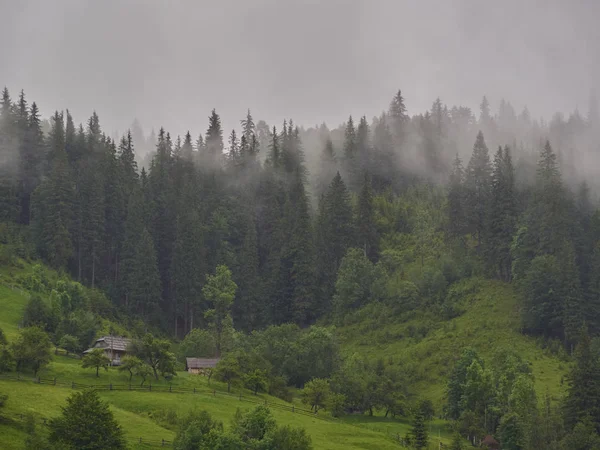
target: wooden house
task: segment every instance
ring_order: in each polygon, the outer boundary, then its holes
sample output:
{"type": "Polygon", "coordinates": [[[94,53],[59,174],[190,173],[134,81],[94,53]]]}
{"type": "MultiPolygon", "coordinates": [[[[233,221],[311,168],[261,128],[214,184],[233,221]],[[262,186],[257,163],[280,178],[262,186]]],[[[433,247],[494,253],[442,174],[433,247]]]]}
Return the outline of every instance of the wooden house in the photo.
{"type": "Polygon", "coordinates": [[[485,449],[492,449],[497,450],[495,449],[500,449],[500,445],[499,442],[494,439],[491,435],[486,435],[481,443],[481,447],[485,449]]]}
{"type": "Polygon", "coordinates": [[[131,343],[131,340],[127,338],[115,336],[103,336],[95,341],[94,345],[82,353],[86,354],[97,348],[103,349],[105,354],[111,360],[111,365],[116,366],[120,365],[122,357],[127,353],[129,344],[131,343]]]}
{"type": "Polygon", "coordinates": [[[187,357],[186,360],[186,369],[189,373],[196,374],[201,374],[205,375],[208,371],[214,369],[221,358],[199,358],[187,357]]]}

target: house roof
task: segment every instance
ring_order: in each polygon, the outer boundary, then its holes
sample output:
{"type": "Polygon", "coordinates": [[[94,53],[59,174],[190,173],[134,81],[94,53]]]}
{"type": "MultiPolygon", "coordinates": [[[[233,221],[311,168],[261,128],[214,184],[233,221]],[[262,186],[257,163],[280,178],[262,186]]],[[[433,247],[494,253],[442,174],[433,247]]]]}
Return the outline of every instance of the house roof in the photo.
{"type": "Polygon", "coordinates": [[[87,350],[83,353],[89,353],[99,343],[103,342],[106,346],[103,348],[124,352],[126,351],[128,346],[131,342],[131,339],[126,338],[117,336],[103,336],[95,341],[94,347],[87,350]]]}
{"type": "Polygon", "coordinates": [[[487,446],[488,448],[497,449],[499,445],[498,441],[497,441],[490,435],[486,435],[481,444],[483,446],[487,446]]]}
{"type": "Polygon", "coordinates": [[[215,368],[220,359],[221,358],[199,358],[187,357],[186,360],[186,366],[188,369],[215,368]]]}

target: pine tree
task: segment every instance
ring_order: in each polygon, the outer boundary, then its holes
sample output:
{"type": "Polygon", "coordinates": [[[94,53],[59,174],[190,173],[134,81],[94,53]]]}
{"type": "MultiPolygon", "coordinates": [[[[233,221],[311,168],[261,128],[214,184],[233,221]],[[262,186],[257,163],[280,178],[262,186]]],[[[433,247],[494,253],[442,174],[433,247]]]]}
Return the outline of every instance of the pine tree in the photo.
{"type": "Polygon", "coordinates": [[[319,196],[325,193],[337,171],[337,160],[333,142],[328,137],[321,153],[319,171],[317,177],[316,193],[319,196]]]}
{"type": "Polygon", "coordinates": [[[135,155],[132,134],[130,130],[128,130],[127,134],[122,137],[119,148],[119,153],[118,158],[121,169],[120,170],[123,181],[123,187],[125,191],[125,197],[127,201],[133,190],[137,188],[139,182],[138,167],[135,159],[135,155]]]}
{"type": "Polygon", "coordinates": [[[0,221],[16,222],[18,217],[19,210],[18,201],[18,186],[17,175],[19,164],[19,152],[15,124],[16,119],[14,114],[12,101],[8,90],[5,86],[2,93],[2,98],[0,101],[0,221]]]}
{"type": "Polygon", "coordinates": [[[426,423],[423,415],[419,410],[413,418],[413,422],[411,430],[411,440],[413,448],[420,450],[428,448],[428,435],[426,423]]]}
{"type": "Polygon", "coordinates": [[[126,309],[130,310],[131,302],[131,294],[136,282],[135,275],[136,254],[141,234],[144,228],[144,224],[147,219],[144,209],[144,198],[141,186],[137,186],[133,191],[129,197],[127,213],[124,230],[124,237],[122,245],[121,258],[121,269],[119,273],[120,283],[120,292],[123,298],[126,309]]]}
{"type": "Polygon", "coordinates": [[[490,203],[487,227],[487,258],[499,278],[505,281],[510,281],[512,261],[510,249],[516,228],[517,208],[514,181],[514,170],[509,148],[499,148],[494,157],[490,203]]]}
{"type": "Polygon", "coordinates": [[[205,135],[205,144],[206,152],[209,158],[209,161],[219,161],[222,156],[224,148],[223,139],[223,133],[220,118],[215,109],[213,109],[209,118],[209,126],[205,135]]]}
{"type": "Polygon", "coordinates": [[[278,134],[275,126],[273,126],[272,132],[270,138],[269,153],[267,157],[267,163],[272,167],[278,169],[281,165],[281,157],[280,138],[278,134]]]}
{"type": "Polygon", "coordinates": [[[370,130],[365,115],[360,120],[356,133],[356,147],[357,179],[352,182],[356,185],[354,190],[358,191],[362,184],[362,177],[359,176],[366,171],[372,171],[372,160],[370,138],[370,130]]]}
{"type": "Polygon", "coordinates": [[[161,127],[158,138],[156,155],[152,162],[148,179],[149,193],[152,199],[151,205],[152,209],[151,214],[152,226],[151,230],[155,245],[162,288],[162,297],[165,302],[163,312],[167,313],[169,308],[170,278],[171,261],[176,228],[172,225],[176,222],[173,181],[171,175],[173,163],[171,138],[161,127]]]}
{"type": "Polygon", "coordinates": [[[390,119],[394,137],[395,145],[396,148],[400,148],[405,140],[406,129],[409,118],[406,112],[405,102],[400,89],[396,94],[390,104],[388,115],[390,119]]]}
{"type": "Polygon", "coordinates": [[[390,186],[400,187],[402,184],[402,176],[404,175],[401,169],[398,174],[398,162],[395,151],[394,139],[390,129],[388,116],[382,114],[374,128],[373,139],[372,174],[371,172],[373,186],[376,192],[382,192],[390,186]]]}
{"type": "Polygon", "coordinates": [[[481,245],[484,236],[486,223],[487,220],[486,215],[488,211],[491,186],[491,172],[490,161],[487,147],[484,140],[483,134],[480,131],[477,136],[472,155],[466,170],[465,181],[465,209],[468,227],[470,232],[476,236],[478,245],[481,245]]]}
{"type": "Polygon", "coordinates": [[[578,422],[582,422],[585,418],[589,418],[594,425],[598,433],[600,430],[600,361],[598,356],[590,350],[591,341],[586,329],[584,328],[581,333],[575,355],[575,364],[568,377],[568,389],[564,407],[565,423],[571,431],[578,422]]]}
{"type": "Polygon", "coordinates": [[[359,173],[357,149],[357,140],[356,131],[352,117],[350,116],[346,125],[344,138],[343,155],[343,166],[346,178],[352,181],[356,179],[357,173],[359,173]]]}
{"type": "Polygon", "coordinates": [[[366,172],[358,200],[357,223],[357,232],[358,241],[365,254],[372,262],[376,262],[378,255],[378,244],[379,240],[376,222],[370,176],[366,172]]]}
{"type": "Polygon", "coordinates": [[[466,231],[466,222],[464,206],[465,200],[464,177],[464,171],[460,157],[457,154],[453,164],[449,180],[448,201],[449,235],[455,238],[462,239],[466,231]]]}
{"type": "Polygon", "coordinates": [[[254,205],[251,205],[245,215],[246,218],[244,238],[239,256],[239,273],[237,277],[236,282],[239,288],[236,293],[236,297],[232,308],[233,312],[233,319],[237,326],[249,332],[258,328],[261,324],[266,314],[264,310],[266,305],[261,304],[260,293],[259,261],[257,232],[256,227],[254,205]]]}
{"type": "Polygon", "coordinates": [[[18,122],[20,131],[23,133],[20,151],[20,169],[19,173],[20,195],[20,222],[24,224],[28,224],[30,220],[30,199],[31,195],[41,180],[41,173],[44,155],[44,146],[39,113],[36,103],[32,103],[29,113],[26,110],[26,104],[23,91],[21,93],[19,104],[18,122]]]}
{"type": "Polygon", "coordinates": [[[123,237],[127,206],[126,201],[127,201],[124,183],[124,176],[117,152],[115,143],[109,140],[105,145],[103,161],[105,210],[105,227],[104,232],[105,242],[106,262],[105,267],[110,270],[110,275],[106,274],[108,279],[112,280],[113,284],[117,282],[120,259],[120,248],[123,237]]]}
{"type": "Polygon", "coordinates": [[[199,214],[193,209],[181,212],[177,221],[177,233],[174,248],[171,272],[173,287],[175,336],[179,335],[178,320],[181,316],[184,322],[183,335],[193,329],[195,314],[200,304],[202,284],[204,280],[204,276],[207,271],[203,232],[199,214]]]}
{"type": "Polygon", "coordinates": [[[66,111],[65,140],[65,150],[67,154],[69,162],[73,168],[80,157],[79,150],[76,144],[77,133],[73,119],[68,109],[66,111]]]}
{"type": "Polygon", "coordinates": [[[311,314],[314,300],[315,288],[314,280],[315,276],[315,255],[311,222],[309,211],[309,206],[301,174],[296,172],[294,181],[290,191],[290,197],[292,208],[289,247],[289,257],[292,262],[291,266],[290,279],[292,284],[291,293],[291,303],[292,319],[296,324],[305,325],[314,318],[311,314]]]}
{"type": "Polygon", "coordinates": [[[51,158],[51,170],[50,177],[42,183],[36,191],[36,201],[32,203],[32,224],[39,234],[38,248],[54,268],[59,269],[64,268],[69,259],[73,256],[72,238],[69,231],[73,228],[74,184],[65,149],[65,140],[62,114],[56,112],[54,116],[48,142],[51,158]]]}
{"type": "Polygon", "coordinates": [[[317,261],[317,273],[319,277],[318,286],[320,304],[317,309],[326,313],[330,310],[338,269],[347,250],[353,243],[355,239],[355,234],[352,208],[349,194],[341,177],[338,172],[331,183],[327,193],[323,196],[319,206],[319,214],[317,226],[317,246],[318,250],[317,261]]]}
{"type": "Polygon", "coordinates": [[[161,296],[161,283],[157,265],[157,257],[152,237],[145,227],[140,236],[136,250],[133,267],[134,267],[131,281],[130,302],[130,307],[143,318],[147,321],[157,310],[161,296]]]}

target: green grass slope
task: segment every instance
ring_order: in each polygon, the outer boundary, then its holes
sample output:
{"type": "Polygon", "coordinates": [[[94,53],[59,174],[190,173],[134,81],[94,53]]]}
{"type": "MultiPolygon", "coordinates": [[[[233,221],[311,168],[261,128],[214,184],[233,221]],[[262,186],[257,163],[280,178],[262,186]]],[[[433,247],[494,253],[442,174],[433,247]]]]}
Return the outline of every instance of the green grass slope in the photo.
{"type": "Polygon", "coordinates": [[[562,378],[569,364],[539,347],[535,339],[520,333],[520,317],[518,296],[511,285],[497,281],[477,279],[462,280],[451,288],[448,295],[464,313],[449,321],[424,313],[418,313],[402,322],[372,314],[370,318],[362,316],[360,322],[338,328],[345,353],[358,352],[372,358],[381,358],[401,363],[415,373],[420,380],[417,389],[419,395],[433,400],[438,407],[442,407],[446,381],[455,361],[465,347],[472,346],[488,362],[496,351],[502,349],[512,350],[529,362],[536,381],[536,389],[541,400],[547,389],[554,398],[562,393],[562,378]]]}
{"type": "MultiPolygon", "coordinates": [[[[180,417],[192,409],[205,409],[227,426],[238,408],[250,409],[258,402],[285,404],[282,400],[265,395],[256,396],[244,389],[237,389],[236,393],[242,392],[242,401],[238,397],[225,395],[226,388],[224,384],[212,381],[209,386],[206,378],[181,372],[172,381],[173,388],[196,389],[196,394],[186,394],[162,392],[110,391],[100,391],[100,396],[108,402],[116,418],[123,428],[131,448],[152,448],[142,443],[144,439],[159,442],[163,439],[171,442],[175,435],[176,427],[164,417],[180,417]]],[[[123,386],[129,384],[128,375],[111,368],[96,377],[94,369],[81,369],[79,359],[54,354],[52,362],[39,373],[40,379],[57,379],[57,385],[33,383],[31,376],[23,376],[24,380],[18,381],[0,377],[0,393],[7,393],[10,397],[0,412],[0,447],[4,450],[22,449],[26,436],[22,417],[28,413],[34,413],[43,427],[42,420],[56,416],[72,391],[68,384],[72,382],[88,385],[111,384],[123,386]]],[[[391,449],[399,447],[392,437],[397,434],[404,436],[411,426],[406,421],[364,417],[340,419],[332,419],[325,413],[317,417],[279,409],[272,408],[273,415],[279,424],[305,427],[312,440],[315,449],[391,449]]],[[[10,287],[16,284],[13,268],[0,270],[0,325],[10,341],[16,336],[23,311],[29,297],[27,293],[10,287]]],[[[431,429],[433,436],[443,432],[444,442],[448,439],[443,424],[432,423],[431,429]]],[[[18,270],[20,274],[27,273],[32,267],[23,262],[18,270]]],[[[163,380],[157,382],[153,380],[153,386],[169,384],[163,380]]],[[[141,380],[133,379],[131,385],[139,385],[141,380]]],[[[297,402],[295,408],[307,408],[297,402]]]]}

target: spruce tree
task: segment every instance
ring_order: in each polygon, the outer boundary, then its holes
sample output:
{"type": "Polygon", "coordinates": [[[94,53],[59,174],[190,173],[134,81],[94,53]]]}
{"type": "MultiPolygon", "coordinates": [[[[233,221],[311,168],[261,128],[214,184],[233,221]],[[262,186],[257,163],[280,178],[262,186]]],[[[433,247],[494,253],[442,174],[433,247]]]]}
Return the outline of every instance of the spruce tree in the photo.
{"type": "Polygon", "coordinates": [[[352,182],[356,179],[357,173],[360,173],[359,168],[359,164],[357,152],[357,140],[356,131],[352,116],[350,116],[346,125],[344,137],[343,154],[343,166],[346,178],[352,182]]]}
{"type": "Polygon", "coordinates": [[[413,448],[420,450],[428,448],[428,435],[426,422],[422,412],[418,411],[413,418],[413,421],[411,431],[411,440],[413,448]]]}
{"type": "Polygon", "coordinates": [[[120,285],[120,292],[126,309],[133,310],[131,302],[131,293],[136,283],[135,276],[136,253],[139,244],[139,240],[147,218],[144,211],[144,198],[141,186],[137,186],[129,197],[127,213],[124,230],[124,237],[122,245],[121,258],[121,269],[119,273],[120,285]]]}
{"type": "Polygon", "coordinates": [[[314,302],[315,286],[314,282],[315,276],[315,255],[309,205],[301,175],[298,170],[294,177],[294,181],[290,191],[290,196],[292,208],[289,247],[289,256],[292,262],[291,267],[290,279],[293,285],[291,291],[291,303],[292,319],[296,324],[305,325],[314,318],[312,311],[314,302]]]}
{"type": "Polygon", "coordinates": [[[104,186],[105,210],[105,228],[104,232],[105,240],[105,250],[107,259],[105,266],[111,271],[105,276],[115,284],[117,281],[120,259],[120,248],[123,237],[127,206],[126,201],[126,193],[124,183],[124,177],[118,157],[115,143],[110,140],[106,142],[103,158],[104,186]]]}
{"type": "Polygon", "coordinates": [[[352,208],[350,201],[350,197],[345,184],[338,172],[331,183],[327,192],[320,202],[317,229],[317,244],[318,248],[317,263],[317,272],[320,278],[318,283],[319,295],[321,304],[318,309],[325,312],[330,310],[338,269],[347,250],[355,241],[355,233],[352,208]]]}
{"type": "Polygon", "coordinates": [[[269,153],[267,157],[267,162],[271,167],[275,168],[279,168],[281,165],[281,157],[280,138],[278,134],[275,126],[273,126],[272,132],[270,136],[269,153]]]}
{"type": "Polygon", "coordinates": [[[480,130],[477,136],[472,155],[466,170],[465,179],[465,209],[468,228],[471,233],[476,237],[478,245],[481,245],[485,232],[490,195],[491,185],[491,171],[489,155],[487,147],[485,143],[483,135],[480,130]]]}
{"type": "Polygon", "coordinates": [[[157,265],[157,257],[152,237],[145,226],[140,236],[136,250],[133,265],[133,272],[131,281],[130,300],[130,307],[145,320],[150,319],[157,311],[161,296],[161,283],[157,265]]]}
{"type": "Polygon", "coordinates": [[[213,109],[209,118],[209,126],[205,135],[205,144],[206,152],[209,158],[209,160],[214,162],[219,161],[222,156],[224,148],[223,139],[223,133],[220,118],[215,109],[213,109]]]}
{"type": "Polygon", "coordinates": [[[466,222],[464,206],[465,200],[464,177],[464,171],[460,157],[457,154],[453,163],[452,170],[450,175],[448,193],[448,212],[449,224],[448,233],[454,238],[462,239],[466,231],[466,222]]]}
{"type": "Polygon", "coordinates": [[[333,142],[328,137],[321,153],[319,170],[317,175],[316,190],[317,195],[319,196],[325,193],[337,171],[337,160],[333,142]]]}
{"type": "Polygon", "coordinates": [[[237,326],[249,332],[257,328],[262,324],[265,317],[265,305],[261,303],[260,289],[258,242],[254,206],[250,204],[245,215],[245,229],[243,241],[239,256],[239,273],[237,277],[236,282],[239,288],[236,293],[236,297],[232,308],[233,318],[237,326]]]}
{"type": "Polygon", "coordinates": [[[139,181],[138,168],[135,156],[132,134],[130,130],[128,130],[127,134],[122,137],[119,147],[119,151],[118,158],[120,166],[120,171],[123,182],[123,187],[125,191],[125,197],[127,200],[133,191],[138,185],[139,181]]]}
{"type": "Polygon", "coordinates": [[[178,320],[181,316],[184,324],[183,335],[193,329],[195,314],[200,304],[202,284],[207,271],[203,232],[199,215],[193,208],[181,212],[177,221],[177,231],[172,262],[171,273],[173,288],[175,337],[179,335],[178,320]]]}
{"type": "Polygon", "coordinates": [[[26,111],[26,102],[22,91],[19,102],[18,125],[21,133],[20,162],[19,180],[20,188],[19,198],[20,210],[20,222],[23,224],[28,224],[30,220],[30,199],[31,195],[40,182],[43,161],[45,156],[43,137],[39,112],[36,103],[32,103],[30,111],[26,111]]]}
{"type": "Polygon", "coordinates": [[[366,257],[373,262],[376,262],[378,255],[378,246],[379,238],[377,229],[372,190],[371,185],[371,180],[369,174],[365,173],[362,187],[360,191],[358,200],[357,223],[357,232],[358,242],[363,250],[366,257]]]}
{"type": "Polygon", "coordinates": [[[589,418],[596,429],[596,432],[600,432],[600,361],[598,355],[592,352],[591,347],[591,341],[587,329],[584,328],[581,332],[578,345],[575,354],[575,363],[567,379],[568,383],[568,389],[564,407],[564,412],[565,422],[569,430],[573,429],[577,423],[589,418]]]}
{"type": "Polygon", "coordinates": [[[406,112],[405,102],[400,89],[398,91],[392,100],[389,107],[388,117],[390,118],[391,125],[393,132],[394,140],[396,149],[401,147],[405,139],[406,129],[409,118],[406,112]]]}
{"type": "Polygon", "coordinates": [[[172,153],[172,143],[169,135],[161,127],[157,144],[157,153],[153,160],[148,177],[149,194],[151,195],[151,216],[152,226],[151,230],[155,245],[162,288],[163,288],[164,312],[168,312],[169,306],[168,301],[170,290],[170,274],[172,253],[175,236],[175,229],[173,225],[176,220],[173,181],[171,175],[173,162],[172,153]]]}
{"type": "Polygon", "coordinates": [[[510,281],[512,261],[510,249],[516,228],[517,212],[517,207],[514,180],[514,170],[509,148],[499,148],[494,157],[490,203],[487,226],[487,232],[486,255],[497,277],[505,281],[510,281]]]}

